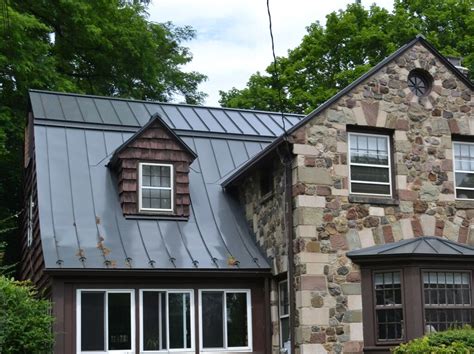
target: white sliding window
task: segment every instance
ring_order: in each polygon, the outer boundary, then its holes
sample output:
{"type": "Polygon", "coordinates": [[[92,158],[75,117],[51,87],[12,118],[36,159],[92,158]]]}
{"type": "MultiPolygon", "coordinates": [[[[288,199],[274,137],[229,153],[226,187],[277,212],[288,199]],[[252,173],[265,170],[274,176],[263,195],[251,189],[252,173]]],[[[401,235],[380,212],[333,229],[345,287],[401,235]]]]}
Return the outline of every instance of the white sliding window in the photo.
{"type": "Polygon", "coordinates": [[[200,290],[199,308],[200,324],[200,343],[202,352],[215,351],[241,351],[243,352],[252,351],[252,327],[250,290],[200,290]]]}
{"type": "Polygon", "coordinates": [[[390,140],[388,135],[353,133],[348,133],[349,143],[350,186],[350,194],[357,194],[391,197],[392,193],[391,181],[390,140]]]}
{"type": "Polygon", "coordinates": [[[453,146],[455,181],[456,197],[458,199],[474,199],[474,143],[458,142],[453,142],[453,146]]]}
{"type": "Polygon", "coordinates": [[[141,352],[146,353],[190,352],[194,352],[194,303],[192,290],[156,290],[141,290],[140,307],[141,329],[142,327],[141,340],[141,352]]]}
{"type": "Polygon", "coordinates": [[[84,353],[92,352],[96,353],[117,353],[126,354],[133,353],[135,349],[135,319],[134,304],[135,302],[133,290],[100,290],[93,289],[89,290],[77,290],[77,310],[76,314],[77,328],[77,353],[84,353]]]}

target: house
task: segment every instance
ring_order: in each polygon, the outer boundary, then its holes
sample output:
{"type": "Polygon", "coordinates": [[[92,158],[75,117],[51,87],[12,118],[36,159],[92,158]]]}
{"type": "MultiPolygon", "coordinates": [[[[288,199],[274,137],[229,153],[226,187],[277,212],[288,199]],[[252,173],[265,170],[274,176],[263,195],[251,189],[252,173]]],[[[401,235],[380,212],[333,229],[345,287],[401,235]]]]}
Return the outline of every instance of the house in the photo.
{"type": "Polygon", "coordinates": [[[21,268],[21,277],[32,279],[54,303],[56,353],[168,353],[236,353],[388,353],[393,346],[429,332],[473,322],[474,218],[474,125],[472,83],[421,36],[416,37],[307,116],[221,108],[213,108],[31,90],[25,142],[25,215],[21,268]]]}

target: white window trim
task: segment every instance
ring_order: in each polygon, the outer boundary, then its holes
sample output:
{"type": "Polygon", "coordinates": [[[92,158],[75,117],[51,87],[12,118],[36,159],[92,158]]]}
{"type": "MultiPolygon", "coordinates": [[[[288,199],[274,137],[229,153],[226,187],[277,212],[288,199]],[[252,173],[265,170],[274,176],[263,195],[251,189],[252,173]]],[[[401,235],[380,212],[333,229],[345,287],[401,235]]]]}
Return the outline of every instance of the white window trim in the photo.
{"type": "MultiPolygon", "coordinates": [[[[283,315],[281,313],[281,305],[280,286],[281,284],[286,283],[287,287],[287,295],[289,295],[289,287],[288,280],[286,279],[279,282],[278,283],[278,308],[279,324],[280,348],[283,349],[284,345],[282,331],[281,319],[286,319],[290,317],[289,314],[283,315]]],[[[291,343],[291,339],[290,337],[290,341],[291,343]]],[[[288,311],[289,313],[289,308],[288,311]]]]}
{"type": "Polygon", "coordinates": [[[174,166],[171,164],[154,163],[144,162],[139,162],[139,177],[138,175],[139,182],[139,211],[165,212],[172,212],[174,209],[174,166]],[[162,187],[142,186],[142,172],[143,166],[153,166],[170,167],[170,187],[162,187]],[[150,208],[144,208],[142,205],[142,192],[143,188],[149,189],[166,190],[171,191],[171,204],[170,202],[171,207],[170,209],[150,208]]]}
{"type": "Polygon", "coordinates": [[[77,353],[109,354],[109,353],[118,354],[133,354],[135,350],[135,293],[133,289],[78,289],[76,292],[76,349],[77,353]],[[104,330],[105,351],[81,351],[81,298],[82,292],[96,292],[105,293],[105,301],[104,305],[105,309],[105,332],[104,330]],[[131,309],[131,350],[108,350],[108,293],[130,293],[131,309]]]}
{"type": "MultiPolygon", "coordinates": [[[[194,297],[194,290],[190,289],[140,289],[139,309],[140,323],[141,327],[140,340],[140,352],[149,354],[160,353],[195,353],[195,320],[194,297]],[[190,315],[191,337],[191,348],[182,348],[161,350],[157,351],[149,350],[143,350],[144,346],[143,339],[144,335],[143,326],[143,292],[165,292],[167,296],[166,297],[166,301],[168,301],[168,293],[175,293],[190,294],[190,315]]],[[[167,303],[166,310],[166,320],[167,326],[169,329],[169,308],[167,303]]],[[[167,343],[169,346],[169,330],[167,330],[167,343]]]]}
{"type": "Polygon", "coordinates": [[[469,188],[457,187],[456,178],[456,173],[461,173],[474,174],[474,171],[457,170],[456,167],[455,149],[454,146],[456,143],[459,144],[474,145],[474,143],[470,142],[460,141],[453,141],[452,144],[452,154],[454,181],[454,195],[456,200],[474,200],[474,198],[458,198],[457,195],[457,191],[458,189],[463,190],[474,190],[474,188],[469,188]]]}
{"type": "Polygon", "coordinates": [[[348,177],[349,189],[349,193],[353,195],[375,196],[388,197],[392,197],[393,192],[392,177],[392,166],[391,155],[390,136],[386,134],[379,134],[363,133],[350,132],[348,135],[348,156],[349,172],[348,177]],[[387,143],[388,165],[376,165],[372,164],[352,163],[351,160],[351,148],[350,144],[351,140],[351,136],[367,136],[382,137],[386,139],[387,143]],[[358,166],[381,168],[388,169],[389,173],[389,182],[380,182],[360,181],[351,179],[351,165],[358,166]],[[380,185],[389,185],[390,194],[363,193],[352,192],[352,182],[359,184],[380,185]]]}
{"type": "Polygon", "coordinates": [[[252,320],[252,316],[251,293],[250,289],[199,289],[199,317],[200,339],[199,337],[200,345],[200,353],[214,352],[253,352],[253,339],[252,320]],[[202,319],[202,292],[224,292],[223,311],[224,315],[223,332],[224,348],[203,348],[203,340],[202,336],[203,332],[202,319]],[[248,347],[227,347],[227,317],[226,294],[228,293],[245,293],[247,296],[247,329],[248,347]]]}

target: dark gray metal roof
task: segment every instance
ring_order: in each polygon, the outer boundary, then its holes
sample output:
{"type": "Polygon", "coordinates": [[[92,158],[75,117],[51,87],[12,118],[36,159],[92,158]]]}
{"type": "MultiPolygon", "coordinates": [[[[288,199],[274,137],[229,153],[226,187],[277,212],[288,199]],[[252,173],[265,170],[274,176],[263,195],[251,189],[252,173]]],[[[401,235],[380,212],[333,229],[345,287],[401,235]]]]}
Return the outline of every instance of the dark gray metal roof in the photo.
{"type": "MultiPolygon", "coordinates": [[[[233,199],[223,191],[220,182],[271,142],[279,132],[279,114],[122,100],[87,96],[31,91],[30,95],[35,121],[35,145],[41,238],[46,269],[102,269],[106,268],[129,269],[269,269],[269,263],[257,246],[241,209],[233,199]],[[191,211],[190,220],[137,218],[124,217],[119,203],[116,178],[106,166],[114,152],[157,112],[162,115],[166,122],[183,141],[199,157],[191,164],[190,179],[191,211]],[[229,264],[229,256],[239,261],[237,266],[229,264]]],[[[294,124],[299,120],[298,116],[288,116],[287,124],[294,124]]]]}
{"type": "MultiPolygon", "coordinates": [[[[34,90],[30,90],[29,95],[33,113],[35,119],[104,125],[110,125],[126,127],[141,127],[145,125],[153,114],[158,113],[165,122],[173,129],[177,131],[187,131],[213,133],[222,133],[255,136],[277,137],[283,133],[283,125],[281,113],[222,108],[207,107],[125,99],[34,90]]],[[[303,115],[285,114],[285,128],[289,128],[299,122],[303,115]]]]}
{"type": "Polygon", "coordinates": [[[400,241],[351,251],[346,254],[352,259],[386,256],[467,256],[474,257],[474,248],[466,245],[451,241],[441,237],[424,236],[400,241]]]}

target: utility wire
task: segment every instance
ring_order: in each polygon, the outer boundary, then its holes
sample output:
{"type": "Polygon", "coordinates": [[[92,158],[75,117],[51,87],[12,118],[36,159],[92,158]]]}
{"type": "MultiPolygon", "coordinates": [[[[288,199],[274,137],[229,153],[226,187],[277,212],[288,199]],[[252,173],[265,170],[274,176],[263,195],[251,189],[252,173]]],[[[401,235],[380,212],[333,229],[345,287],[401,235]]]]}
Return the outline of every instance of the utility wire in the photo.
{"type": "Polygon", "coordinates": [[[287,134],[284,114],[283,112],[284,108],[284,104],[282,95],[281,90],[281,85],[279,72],[277,64],[277,60],[275,52],[274,38],[273,34],[272,21],[270,6],[270,0],[266,1],[267,6],[267,10],[269,22],[269,29],[271,40],[271,44],[273,59],[273,67],[274,67],[272,76],[274,81],[274,85],[276,86],[278,92],[278,96],[279,110],[281,114],[282,124],[284,132],[284,136],[286,140],[287,134]]]}

